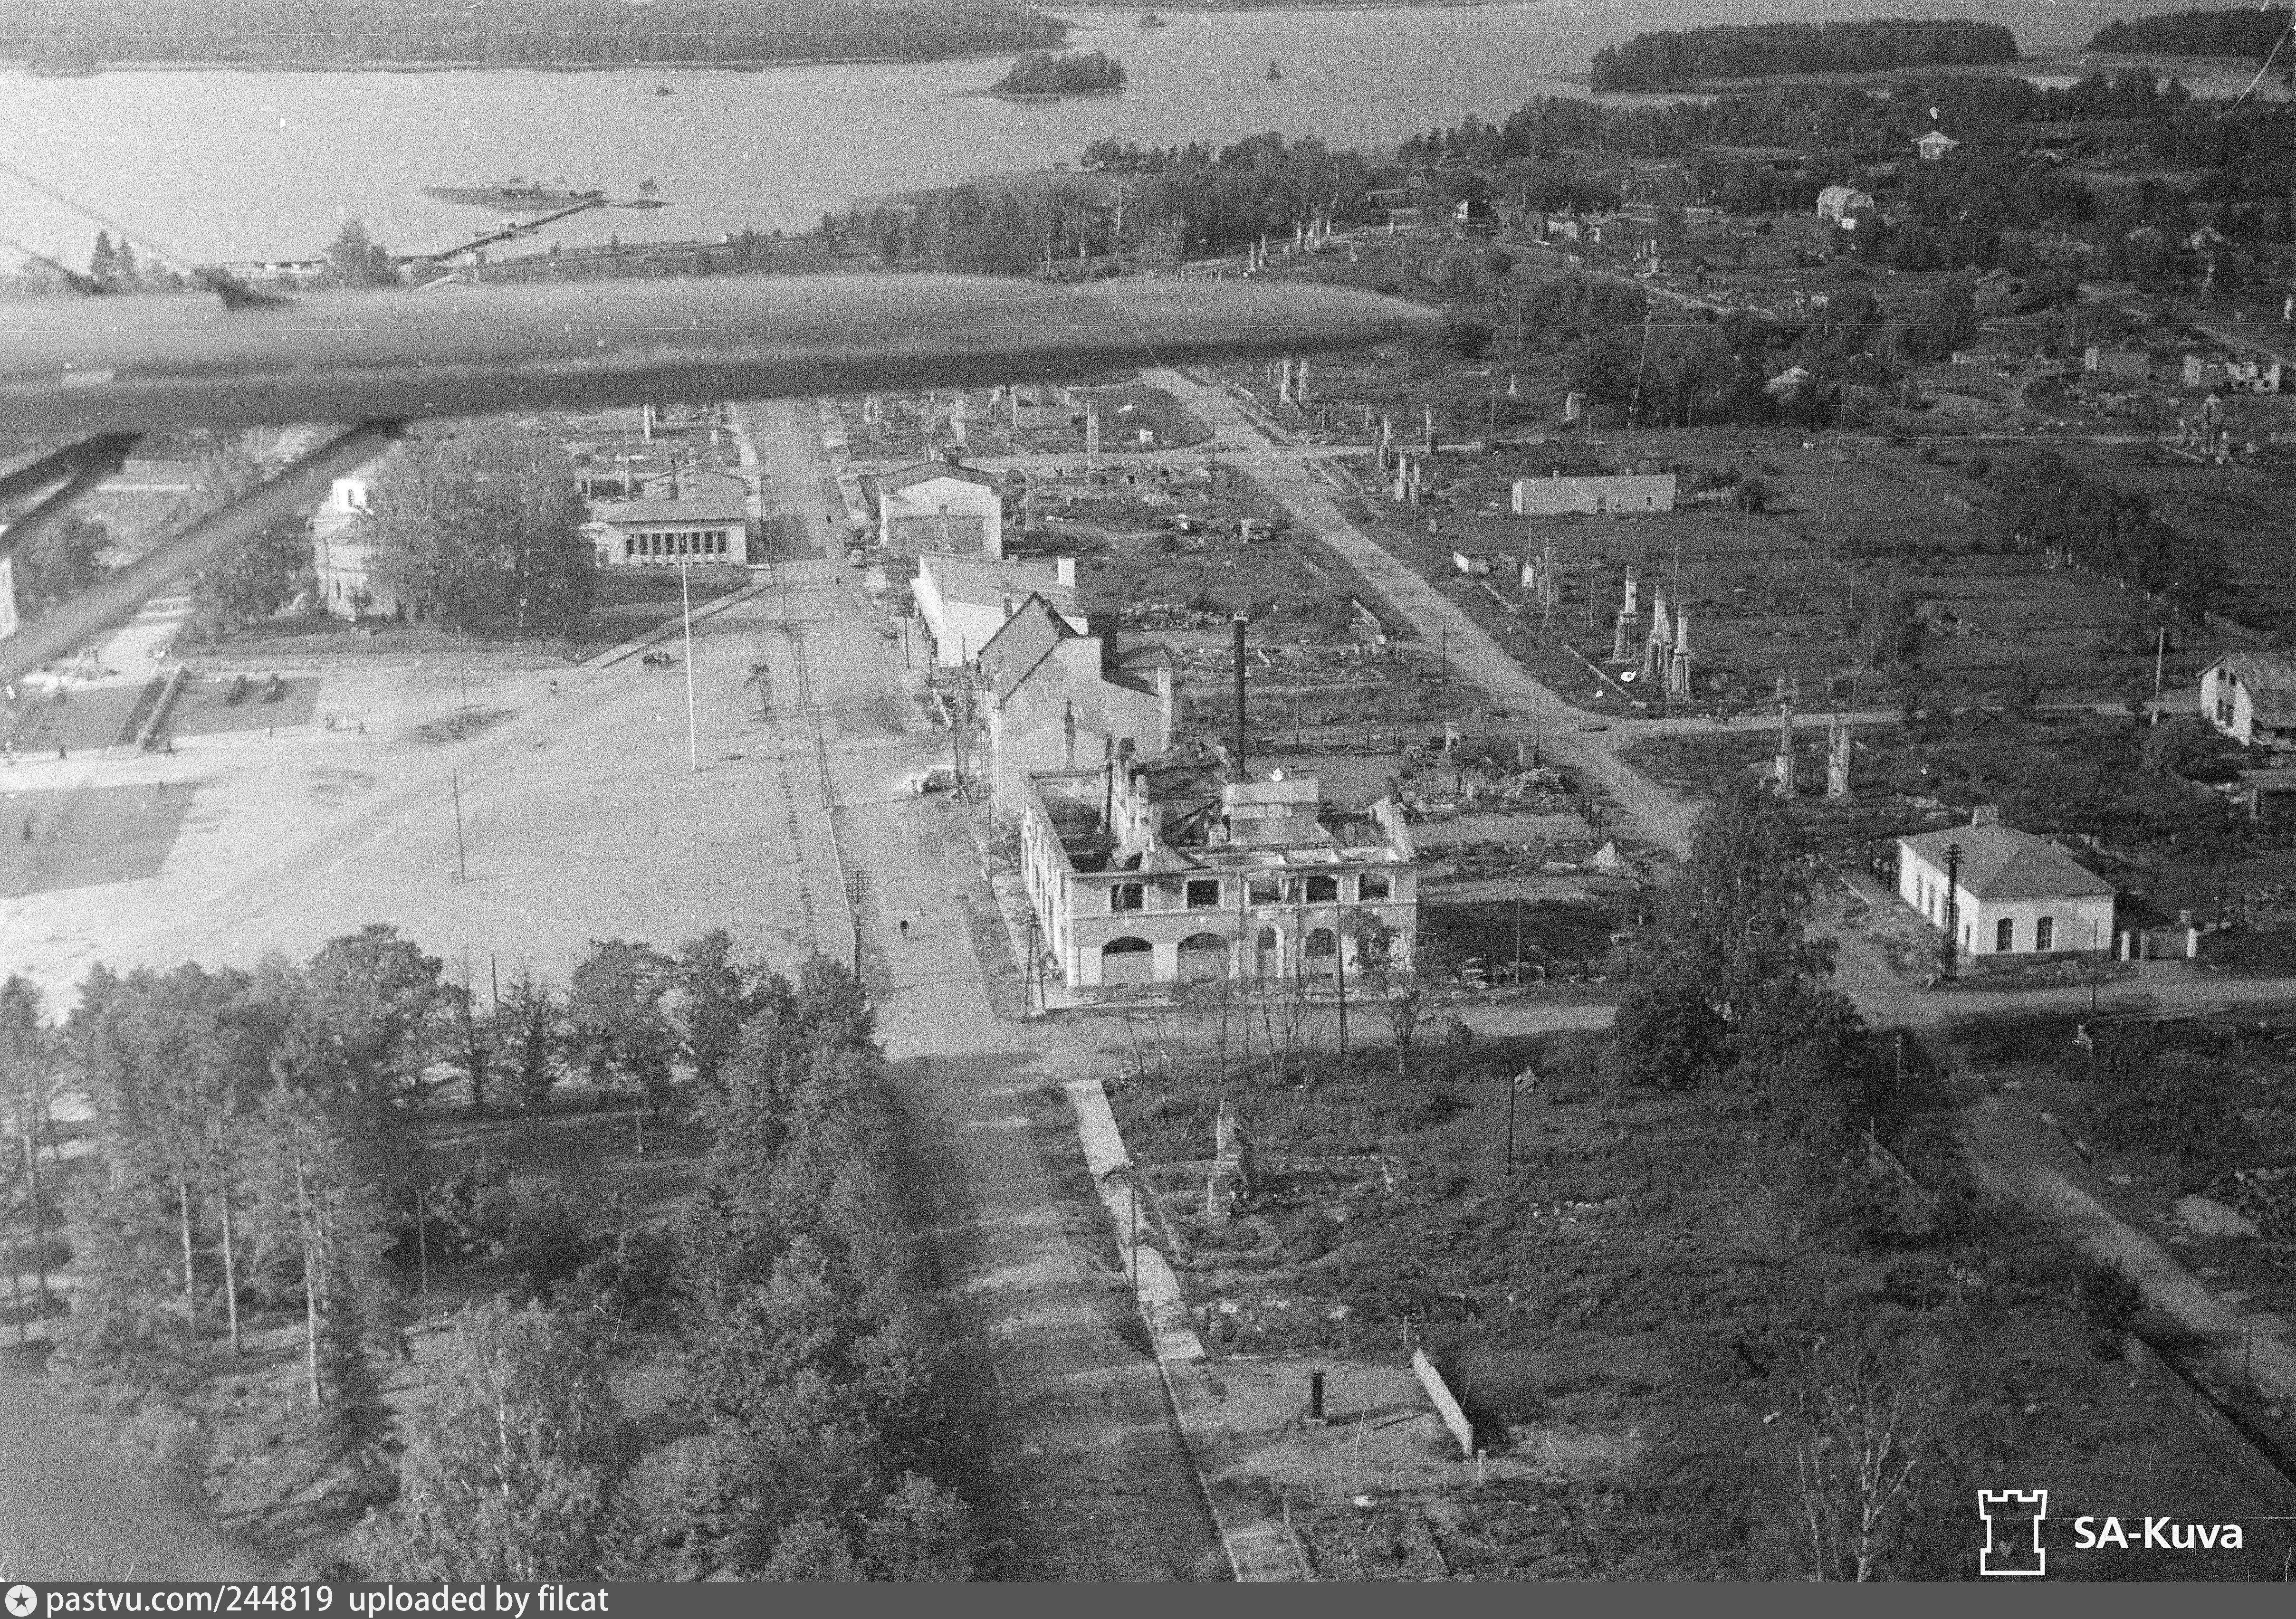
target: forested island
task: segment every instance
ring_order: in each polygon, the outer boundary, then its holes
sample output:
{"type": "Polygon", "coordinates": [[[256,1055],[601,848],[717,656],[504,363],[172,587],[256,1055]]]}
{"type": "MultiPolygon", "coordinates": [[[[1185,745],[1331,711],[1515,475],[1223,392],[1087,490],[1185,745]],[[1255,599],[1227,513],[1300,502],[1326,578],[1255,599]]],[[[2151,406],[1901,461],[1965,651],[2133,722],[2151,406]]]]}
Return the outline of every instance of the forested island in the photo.
{"type": "Polygon", "coordinates": [[[877,6],[849,0],[660,0],[636,6],[620,0],[491,0],[482,9],[429,0],[0,0],[0,57],[47,71],[85,71],[106,65],[223,63],[260,67],[340,68],[380,63],[537,67],[883,59],[919,60],[1059,45],[1070,25],[999,0],[922,0],[914,4],[877,6]]]}
{"type": "Polygon", "coordinates": [[[1052,95],[1121,91],[1127,81],[1122,61],[1096,50],[1087,53],[1063,53],[1056,57],[1046,51],[1030,51],[1021,56],[994,87],[996,94],[1012,95],[1052,95]]]}
{"type": "Polygon", "coordinates": [[[2097,33],[2087,45],[2087,50],[2121,53],[2149,53],[2179,55],[2234,56],[2263,60],[2292,26],[2292,10],[2283,7],[2275,9],[2202,10],[2113,22],[2097,33]]]}
{"type": "Polygon", "coordinates": [[[1601,47],[1593,58],[1591,83],[1596,91],[1654,89],[1685,85],[1695,81],[2014,61],[2017,45],[2011,29],[2003,25],[1956,20],[1882,19],[1867,20],[1717,26],[1644,33],[1620,45],[1601,47]]]}

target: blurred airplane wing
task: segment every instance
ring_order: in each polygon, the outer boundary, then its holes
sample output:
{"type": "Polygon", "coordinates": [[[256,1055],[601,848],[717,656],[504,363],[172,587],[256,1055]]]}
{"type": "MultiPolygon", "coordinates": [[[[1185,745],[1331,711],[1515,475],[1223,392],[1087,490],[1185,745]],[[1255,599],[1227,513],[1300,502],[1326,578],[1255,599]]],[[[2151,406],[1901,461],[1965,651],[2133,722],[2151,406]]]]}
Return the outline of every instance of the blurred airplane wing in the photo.
{"type": "Polygon", "coordinates": [[[0,438],[72,443],[0,480],[1,557],[119,465],[138,436],[159,429],[335,423],[346,429],[233,505],[209,515],[0,643],[0,679],[10,680],[119,623],[238,540],[324,495],[329,480],[379,454],[408,420],[684,401],[750,400],[1082,377],[1119,367],[1354,348],[1435,329],[1432,310],[1359,290],[1306,284],[1182,282],[1065,286],[975,277],[886,274],[476,287],[417,293],[401,290],[316,291],[250,305],[184,295],[22,299],[0,307],[0,438]]]}
{"type": "Polygon", "coordinates": [[[382,421],[690,400],[741,400],[1072,378],[1127,365],[1291,355],[1364,346],[1434,329],[1431,309],[1358,290],[1308,284],[1195,281],[1070,286],[976,277],[893,274],[781,277],[298,293],[281,304],[236,308],[195,296],[24,299],[0,306],[0,436],[46,438],[160,429],[382,421]]]}

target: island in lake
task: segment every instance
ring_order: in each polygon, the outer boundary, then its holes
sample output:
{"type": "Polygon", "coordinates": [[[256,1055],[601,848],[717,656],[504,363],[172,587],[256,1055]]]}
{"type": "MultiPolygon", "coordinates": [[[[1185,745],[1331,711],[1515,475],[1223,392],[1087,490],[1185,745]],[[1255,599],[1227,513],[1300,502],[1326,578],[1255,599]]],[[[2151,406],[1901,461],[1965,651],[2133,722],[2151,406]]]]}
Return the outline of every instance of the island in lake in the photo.
{"type": "Polygon", "coordinates": [[[473,186],[423,186],[422,194],[434,200],[460,205],[486,207],[514,213],[545,211],[585,200],[603,199],[605,193],[602,189],[576,191],[563,185],[547,186],[513,176],[501,184],[473,186]]]}
{"type": "Polygon", "coordinates": [[[2012,31],[2004,25],[1964,20],[1887,20],[1722,25],[1640,34],[1622,45],[1601,47],[1594,55],[1590,81],[1596,91],[1660,89],[1704,81],[1950,65],[2013,63],[2019,52],[2012,31]]]}
{"type": "Polygon", "coordinates": [[[1057,57],[1046,51],[1029,51],[1015,61],[1009,72],[992,87],[996,94],[1010,96],[1045,96],[1120,92],[1126,85],[1126,73],[1120,61],[1096,50],[1089,53],[1062,53],[1057,57]]]}

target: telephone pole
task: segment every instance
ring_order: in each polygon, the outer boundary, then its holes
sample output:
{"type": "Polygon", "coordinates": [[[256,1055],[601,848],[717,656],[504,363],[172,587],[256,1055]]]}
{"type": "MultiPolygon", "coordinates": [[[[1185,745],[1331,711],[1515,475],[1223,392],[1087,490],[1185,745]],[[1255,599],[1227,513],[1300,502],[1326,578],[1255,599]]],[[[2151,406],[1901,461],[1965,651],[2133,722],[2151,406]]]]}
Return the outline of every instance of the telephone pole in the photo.
{"type": "Polygon", "coordinates": [[[1943,980],[1952,983],[1957,977],[1958,875],[1964,853],[1962,846],[1956,840],[1947,847],[1948,883],[1946,900],[1944,936],[1940,949],[1940,966],[1943,980]]]}

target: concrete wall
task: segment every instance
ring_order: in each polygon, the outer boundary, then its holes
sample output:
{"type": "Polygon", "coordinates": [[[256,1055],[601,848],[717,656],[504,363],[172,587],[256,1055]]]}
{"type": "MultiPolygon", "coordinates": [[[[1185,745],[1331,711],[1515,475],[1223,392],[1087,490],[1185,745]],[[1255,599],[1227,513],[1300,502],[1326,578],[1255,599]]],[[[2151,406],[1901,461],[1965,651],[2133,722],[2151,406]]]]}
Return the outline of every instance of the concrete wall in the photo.
{"type": "MultiPolygon", "coordinates": [[[[1338,932],[1342,912],[1366,912],[1393,929],[1406,963],[1416,920],[1415,874],[1405,868],[1387,871],[1394,894],[1388,901],[1357,901],[1354,872],[1344,875],[1340,902],[1313,904],[1283,903],[1240,905],[1242,879],[1236,873],[1181,872],[1164,875],[1112,872],[1078,876],[1070,886],[1070,912],[1062,934],[1066,946],[1060,953],[1064,980],[1074,988],[1104,985],[1105,945],[1120,937],[1147,940],[1154,982],[1174,982],[1182,977],[1181,941],[1206,932],[1226,941],[1228,969],[1234,977],[1287,979],[1305,967],[1304,941],[1319,931],[1338,932]],[[1222,877],[1221,905],[1214,909],[1190,911],[1185,903],[1185,881],[1222,877]],[[1125,881],[1143,884],[1144,910],[1117,912],[1109,911],[1111,887],[1125,881]],[[1273,933],[1273,947],[1263,955],[1260,940],[1273,933]]],[[[1347,942],[1349,971],[1351,977],[1361,969],[1360,954],[1351,940],[1347,942]]]]}
{"type": "Polygon", "coordinates": [[[1032,773],[1093,768],[1109,756],[1109,743],[1130,740],[1136,756],[1155,757],[1169,748],[1175,715],[1169,669],[1165,670],[1160,691],[1144,691],[1103,680],[1100,671],[1102,641],[1084,635],[1062,642],[1022,683],[988,715],[993,811],[1006,817],[1021,814],[1026,794],[1026,777],[1032,773]]]}
{"type": "Polygon", "coordinates": [[[1461,1447],[1463,1458],[1472,1459],[1475,1451],[1472,1426],[1439,1372],[1429,1360],[1423,1350],[1414,1349],[1412,1367],[1448,1431],[1461,1447]]]}
{"type": "Polygon", "coordinates": [[[1554,516],[1575,513],[1599,515],[1633,515],[1672,511],[1677,503],[1677,477],[1670,474],[1559,477],[1519,479],[1513,485],[1513,512],[1518,516],[1554,516]]]}

